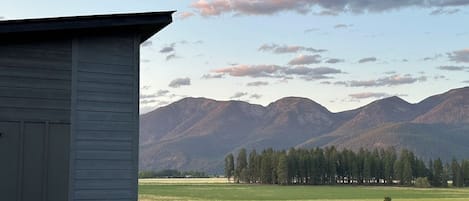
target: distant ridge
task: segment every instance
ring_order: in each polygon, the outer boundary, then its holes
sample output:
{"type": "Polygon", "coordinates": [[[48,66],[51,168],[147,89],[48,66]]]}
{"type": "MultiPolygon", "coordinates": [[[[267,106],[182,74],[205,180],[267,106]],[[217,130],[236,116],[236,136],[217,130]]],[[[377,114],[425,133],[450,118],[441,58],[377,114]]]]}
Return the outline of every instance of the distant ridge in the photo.
{"type": "Polygon", "coordinates": [[[223,157],[228,153],[235,152],[241,148],[251,149],[255,148],[259,150],[269,147],[280,149],[295,147],[336,146],[340,148],[357,149],[361,147],[370,149],[393,146],[399,149],[404,148],[412,150],[421,157],[428,158],[440,157],[446,160],[456,158],[469,158],[469,97],[469,87],[450,90],[445,93],[429,97],[419,103],[411,104],[396,96],[381,99],[354,110],[333,113],[321,105],[307,98],[293,97],[282,98],[265,107],[240,101],[219,101],[203,98],[186,98],[142,115],[140,119],[140,168],[146,170],[168,169],[197,170],[221,174],[223,157]]]}

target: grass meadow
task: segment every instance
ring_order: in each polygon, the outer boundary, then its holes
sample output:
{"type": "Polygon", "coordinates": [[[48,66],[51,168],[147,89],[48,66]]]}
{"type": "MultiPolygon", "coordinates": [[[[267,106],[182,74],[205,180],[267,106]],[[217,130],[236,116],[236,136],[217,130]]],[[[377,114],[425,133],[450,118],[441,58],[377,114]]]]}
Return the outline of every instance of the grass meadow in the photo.
{"type": "Polygon", "coordinates": [[[390,196],[393,201],[410,201],[414,200],[429,201],[460,201],[469,200],[469,188],[430,188],[426,189],[402,187],[377,187],[355,186],[345,186],[341,185],[333,186],[289,186],[267,185],[253,185],[235,184],[227,183],[225,178],[211,178],[207,179],[144,179],[139,181],[139,201],[234,201],[238,200],[249,201],[268,200],[313,201],[372,201],[370,200],[383,201],[385,196],[390,196]]]}

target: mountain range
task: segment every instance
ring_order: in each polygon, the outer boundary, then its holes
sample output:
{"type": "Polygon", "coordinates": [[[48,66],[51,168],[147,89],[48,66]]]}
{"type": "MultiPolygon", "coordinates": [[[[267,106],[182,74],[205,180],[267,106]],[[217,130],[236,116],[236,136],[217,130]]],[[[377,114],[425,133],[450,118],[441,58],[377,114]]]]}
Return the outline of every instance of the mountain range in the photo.
{"type": "Polygon", "coordinates": [[[286,97],[264,106],[238,101],[219,101],[203,98],[186,98],[140,116],[140,170],[176,169],[204,171],[210,173],[223,173],[223,157],[229,153],[235,153],[241,148],[261,150],[265,148],[284,149],[292,147],[305,148],[333,146],[355,150],[362,147],[369,149],[390,147],[409,149],[424,159],[437,158],[448,160],[455,158],[469,158],[469,87],[450,90],[445,93],[429,97],[418,103],[412,104],[396,96],[385,98],[356,109],[342,112],[334,113],[310,99],[297,97],[286,97]]]}

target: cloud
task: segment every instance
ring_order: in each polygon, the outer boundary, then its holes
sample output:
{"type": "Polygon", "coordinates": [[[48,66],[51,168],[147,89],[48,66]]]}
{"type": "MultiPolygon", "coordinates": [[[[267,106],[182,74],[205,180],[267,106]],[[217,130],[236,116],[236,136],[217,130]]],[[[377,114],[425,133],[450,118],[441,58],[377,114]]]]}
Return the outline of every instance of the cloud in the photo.
{"type": "Polygon", "coordinates": [[[435,54],[434,56],[428,57],[423,58],[424,61],[433,61],[439,59],[440,57],[444,57],[443,56],[442,54],[435,54]]]}
{"type": "Polygon", "coordinates": [[[366,57],[368,58],[363,58],[358,61],[358,63],[362,63],[373,62],[377,61],[377,58],[375,57],[366,57]]]}
{"type": "Polygon", "coordinates": [[[352,13],[356,14],[369,13],[377,13],[414,7],[426,9],[431,8],[460,7],[469,5],[469,1],[465,0],[402,0],[388,1],[384,0],[380,1],[360,0],[198,0],[191,5],[201,16],[218,16],[227,13],[231,13],[235,16],[244,15],[273,15],[284,12],[295,12],[301,14],[313,13],[321,15],[336,15],[340,13],[352,13]]]}
{"type": "Polygon", "coordinates": [[[153,42],[150,40],[148,40],[144,42],[140,45],[143,47],[148,47],[152,46],[153,42]]]}
{"type": "Polygon", "coordinates": [[[230,99],[237,99],[245,96],[248,95],[246,92],[239,92],[235,93],[232,97],[231,95],[230,99]]]}
{"type": "Polygon", "coordinates": [[[289,62],[288,64],[291,65],[301,65],[316,64],[321,62],[320,58],[322,57],[319,55],[298,55],[300,56],[296,57],[289,62]]]}
{"type": "Polygon", "coordinates": [[[333,27],[336,29],[344,29],[354,26],[352,24],[346,25],[348,24],[338,24],[333,27]]]}
{"type": "Polygon", "coordinates": [[[160,97],[167,95],[170,91],[166,90],[160,90],[155,93],[151,94],[140,94],[140,99],[148,99],[160,97]]]}
{"type": "Polygon", "coordinates": [[[263,95],[257,94],[253,94],[249,96],[251,99],[260,99],[262,96],[263,95]]]}
{"type": "Polygon", "coordinates": [[[469,67],[461,66],[440,66],[436,68],[440,70],[451,71],[464,71],[469,69],[469,67]]]}
{"type": "Polygon", "coordinates": [[[177,16],[179,19],[184,20],[189,18],[195,16],[195,14],[191,12],[180,12],[182,13],[178,13],[177,16]]]}
{"type": "Polygon", "coordinates": [[[270,52],[272,52],[276,54],[295,53],[297,53],[301,51],[306,51],[315,53],[324,52],[328,50],[322,49],[317,49],[309,47],[299,46],[277,45],[279,44],[265,44],[258,48],[259,51],[270,52]]]}
{"type": "Polygon", "coordinates": [[[430,11],[430,15],[451,15],[456,13],[460,11],[460,9],[449,9],[440,8],[436,9],[431,12],[430,11]]]}
{"type": "Polygon", "coordinates": [[[312,28],[304,30],[305,33],[308,33],[317,31],[321,30],[318,28],[312,28]]]}
{"type": "Polygon", "coordinates": [[[270,77],[281,69],[282,67],[275,65],[234,65],[236,66],[218,69],[213,70],[214,73],[227,74],[234,77],[241,77],[245,76],[252,77],[270,77]]]}
{"type": "Polygon", "coordinates": [[[374,80],[354,80],[345,82],[346,86],[355,87],[371,87],[390,86],[394,86],[398,85],[411,84],[417,82],[423,82],[427,80],[427,76],[414,77],[411,75],[405,74],[407,75],[393,75],[376,79],[374,80]]]}
{"type": "Polygon", "coordinates": [[[173,59],[180,58],[175,54],[169,54],[171,55],[167,55],[165,59],[167,60],[165,61],[168,61],[173,59]]]}
{"type": "Polygon", "coordinates": [[[259,81],[255,81],[257,82],[250,82],[245,85],[248,86],[253,87],[264,86],[269,85],[269,82],[259,81]]]}
{"type": "Polygon", "coordinates": [[[390,75],[398,73],[395,71],[386,71],[388,72],[384,72],[384,74],[390,75]]]}
{"type": "Polygon", "coordinates": [[[186,86],[191,85],[191,79],[189,78],[179,78],[172,80],[168,86],[174,88],[178,88],[182,86],[186,86]]]}
{"type": "Polygon", "coordinates": [[[462,81],[462,83],[466,83],[469,84],[469,80],[465,80],[467,81],[462,81]]]}
{"type": "Polygon", "coordinates": [[[216,79],[223,78],[224,76],[224,74],[204,74],[202,77],[202,79],[216,79]]]}
{"type": "Polygon", "coordinates": [[[361,93],[349,94],[349,96],[355,99],[361,99],[374,98],[378,98],[389,97],[390,95],[386,93],[380,93],[368,92],[365,92],[361,93]]]}
{"type": "Polygon", "coordinates": [[[343,62],[345,61],[343,59],[331,58],[327,60],[326,59],[325,63],[333,64],[343,62]]]}
{"type": "Polygon", "coordinates": [[[212,70],[212,73],[222,74],[223,75],[227,74],[234,77],[267,77],[276,78],[291,79],[295,76],[308,81],[322,79],[326,79],[333,78],[329,75],[343,73],[341,70],[333,68],[327,67],[321,67],[313,68],[301,66],[293,67],[285,67],[274,65],[238,65],[231,67],[223,68],[212,70]]]}
{"type": "Polygon", "coordinates": [[[176,43],[172,43],[162,48],[159,52],[164,54],[173,52],[175,51],[175,47],[176,43]]]}
{"type": "Polygon", "coordinates": [[[449,56],[450,61],[452,61],[460,63],[462,62],[469,63],[469,48],[467,49],[466,49],[450,52],[452,53],[448,53],[448,58],[449,56]]]}

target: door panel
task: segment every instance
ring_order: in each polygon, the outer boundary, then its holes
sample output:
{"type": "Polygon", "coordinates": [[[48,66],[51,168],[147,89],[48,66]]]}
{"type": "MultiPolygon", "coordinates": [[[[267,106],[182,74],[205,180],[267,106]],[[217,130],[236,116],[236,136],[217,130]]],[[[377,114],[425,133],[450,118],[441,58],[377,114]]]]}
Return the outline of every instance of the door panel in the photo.
{"type": "Polygon", "coordinates": [[[0,174],[0,200],[10,200],[14,201],[17,200],[18,174],[18,169],[20,141],[20,123],[8,122],[0,122],[0,174]]]}
{"type": "Polygon", "coordinates": [[[69,166],[69,153],[70,129],[70,125],[60,124],[50,124],[49,129],[48,153],[47,196],[47,201],[63,201],[68,199],[68,188],[69,166]]]}
{"type": "Polygon", "coordinates": [[[23,201],[38,200],[42,200],[43,196],[43,185],[44,181],[43,179],[44,167],[45,155],[44,142],[46,135],[45,128],[45,124],[41,123],[26,123],[24,126],[24,135],[23,162],[23,175],[22,198],[23,201]]]}

